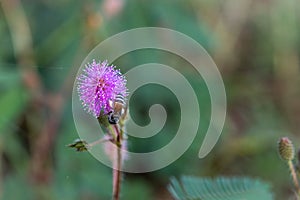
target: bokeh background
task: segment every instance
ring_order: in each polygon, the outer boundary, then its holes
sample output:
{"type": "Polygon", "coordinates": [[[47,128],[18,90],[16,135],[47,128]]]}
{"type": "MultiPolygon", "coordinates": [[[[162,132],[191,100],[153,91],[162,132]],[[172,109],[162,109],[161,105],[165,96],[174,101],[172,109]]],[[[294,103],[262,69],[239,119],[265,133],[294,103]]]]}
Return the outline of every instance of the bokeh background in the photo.
{"type": "MultiPolygon", "coordinates": [[[[247,176],[259,178],[270,183],[277,199],[292,199],[294,192],[289,173],[284,162],[277,155],[277,140],[284,135],[292,138],[296,147],[300,146],[300,91],[299,87],[300,79],[300,3],[296,0],[213,0],[209,1],[199,0],[168,0],[164,1],[130,0],[105,0],[101,1],[59,0],[0,0],[0,33],[1,37],[0,58],[0,199],[12,200],[19,199],[55,199],[76,200],[111,199],[111,169],[100,163],[88,153],[79,153],[65,146],[78,137],[74,124],[71,107],[72,103],[71,95],[75,75],[82,61],[97,44],[112,35],[133,28],[149,26],[156,26],[169,28],[182,32],[200,43],[208,52],[214,60],[222,74],[226,89],[228,104],[227,116],[224,130],[220,139],[211,153],[204,159],[198,159],[197,154],[210,118],[210,101],[206,86],[201,77],[185,61],[170,53],[150,49],[133,52],[123,56],[114,62],[124,73],[136,65],[151,62],[167,64],[179,70],[189,81],[196,92],[200,103],[201,117],[198,135],[193,144],[183,156],[171,165],[158,171],[145,174],[125,174],[122,189],[122,199],[172,199],[166,188],[170,177],[177,177],[184,174],[209,177],[226,176],[247,176]]],[[[180,109],[174,95],[168,89],[158,85],[147,85],[137,90],[130,102],[131,118],[141,125],[149,123],[148,109],[153,104],[159,103],[165,106],[168,113],[167,123],[160,133],[149,139],[129,138],[129,148],[137,152],[147,152],[164,146],[175,135],[180,118],[180,109]]]]}

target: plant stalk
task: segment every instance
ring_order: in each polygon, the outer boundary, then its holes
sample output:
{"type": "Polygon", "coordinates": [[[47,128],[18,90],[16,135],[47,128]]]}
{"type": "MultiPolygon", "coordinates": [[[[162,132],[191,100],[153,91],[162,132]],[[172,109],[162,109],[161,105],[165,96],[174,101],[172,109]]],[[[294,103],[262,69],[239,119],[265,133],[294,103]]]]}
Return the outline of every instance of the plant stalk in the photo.
{"type": "Polygon", "coordinates": [[[102,138],[100,139],[95,141],[88,144],[89,147],[92,147],[100,143],[106,142],[111,140],[111,138],[105,137],[106,138],[102,138]]]}
{"type": "Polygon", "coordinates": [[[121,173],[120,169],[121,169],[122,158],[121,149],[121,144],[117,149],[117,156],[115,161],[116,163],[113,170],[113,199],[115,200],[119,200],[121,185],[121,173]]]}
{"type": "Polygon", "coordinates": [[[300,198],[300,189],[299,184],[296,173],[294,166],[291,159],[290,161],[289,159],[288,164],[289,168],[291,173],[294,185],[296,189],[298,198],[300,198]]]}
{"type": "Polygon", "coordinates": [[[116,134],[116,141],[115,143],[117,147],[116,156],[115,160],[114,158],[113,175],[113,199],[115,200],[119,200],[121,187],[121,179],[122,171],[121,173],[122,155],[122,140],[123,142],[122,136],[122,132],[120,132],[119,127],[116,125],[113,127],[116,134]]]}

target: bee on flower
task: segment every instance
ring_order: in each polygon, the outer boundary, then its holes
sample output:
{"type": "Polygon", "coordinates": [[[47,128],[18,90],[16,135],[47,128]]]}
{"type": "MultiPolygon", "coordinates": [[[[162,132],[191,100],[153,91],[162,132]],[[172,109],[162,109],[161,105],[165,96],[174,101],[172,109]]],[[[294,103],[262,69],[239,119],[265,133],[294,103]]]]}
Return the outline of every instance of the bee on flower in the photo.
{"type": "Polygon", "coordinates": [[[83,70],[83,72],[78,78],[78,87],[77,87],[80,99],[81,100],[85,110],[89,113],[93,114],[97,118],[103,113],[108,116],[108,120],[110,124],[114,124],[118,123],[119,118],[124,112],[124,108],[126,104],[126,98],[128,94],[126,86],[126,81],[125,77],[121,74],[120,70],[116,69],[114,65],[108,65],[108,61],[101,62],[97,62],[93,59],[92,63],[88,63],[83,70]]]}

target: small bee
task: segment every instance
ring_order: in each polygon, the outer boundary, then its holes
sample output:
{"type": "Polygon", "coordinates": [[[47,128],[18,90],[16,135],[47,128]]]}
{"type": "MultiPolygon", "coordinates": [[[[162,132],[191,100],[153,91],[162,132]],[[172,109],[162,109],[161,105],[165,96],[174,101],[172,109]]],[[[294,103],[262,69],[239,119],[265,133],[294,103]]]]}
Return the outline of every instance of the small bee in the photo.
{"type": "Polygon", "coordinates": [[[112,112],[111,110],[108,114],[108,120],[110,124],[117,124],[120,119],[120,118],[125,112],[126,103],[125,100],[124,96],[120,94],[117,94],[113,102],[112,99],[109,103],[112,108],[112,112]]]}

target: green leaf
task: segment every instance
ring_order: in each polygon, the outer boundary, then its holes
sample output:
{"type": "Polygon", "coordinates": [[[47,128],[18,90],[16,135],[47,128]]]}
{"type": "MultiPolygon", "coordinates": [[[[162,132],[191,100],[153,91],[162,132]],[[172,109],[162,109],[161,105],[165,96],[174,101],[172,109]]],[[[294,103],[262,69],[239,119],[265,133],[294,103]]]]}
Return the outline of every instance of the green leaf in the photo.
{"type": "Polygon", "coordinates": [[[255,179],[244,177],[240,177],[228,178],[220,177],[216,179],[200,178],[188,176],[182,176],[180,181],[174,178],[171,178],[171,182],[168,187],[169,191],[175,199],[182,200],[272,200],[273,196],[270,190],[270,185],[262,181],[255,179]]]}

